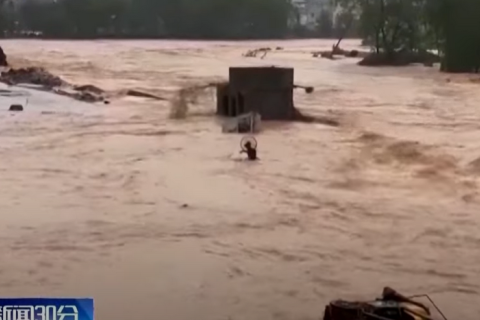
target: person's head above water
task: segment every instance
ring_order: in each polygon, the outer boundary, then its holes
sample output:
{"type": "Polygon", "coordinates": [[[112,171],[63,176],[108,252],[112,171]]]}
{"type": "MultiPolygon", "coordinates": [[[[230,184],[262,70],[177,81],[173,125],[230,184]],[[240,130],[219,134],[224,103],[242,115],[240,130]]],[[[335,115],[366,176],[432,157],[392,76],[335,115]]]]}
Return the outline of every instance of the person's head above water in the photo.
{"type": "Polygon", "coordinates": [[[244,145],[244,146],[247,150],[252,149],[253,149],[253,148],[250,141],[247,141],[244,145]]]}

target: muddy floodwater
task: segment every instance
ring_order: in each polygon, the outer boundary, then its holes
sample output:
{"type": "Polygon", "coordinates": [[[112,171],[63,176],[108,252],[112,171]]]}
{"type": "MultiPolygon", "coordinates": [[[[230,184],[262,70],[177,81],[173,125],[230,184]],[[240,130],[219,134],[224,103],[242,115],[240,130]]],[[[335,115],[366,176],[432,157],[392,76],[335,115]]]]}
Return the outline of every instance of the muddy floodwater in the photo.
{"type": "MultiPolygon", "coordinates": [[[[316,320],[322,315],[325,303],[334,298],[370,298],[378,296],[386,284],[406,294],[429,293],[450,320],[479,320],[480,312],[480,82],[469,76],[440,74],[436,69],[417,66],[401,68],[367,68],[354,65],[356,60],[344,59],[333,61],[311,57],[310,51],[331,47],[331,40],[251,42],[102,41],[64,41],[11,40],[0,42],[14,66],[39,65],[73,83],[98,85],[114,94],[111,105],[91,105],[32,91],[24,113],[7,113],[9,102],[27,103],[24,95],[0,97],[0,257],[0,296],[93,296],[98,320],[316,320]],[[315,87],[313,94],[295,93],[295,105],[304,113],[338,120],[340,126],[300,123],[268,123],[257,137],[259,163],[240,162],[238,134],[222,134],[220,125],[212,115],[215,103],[212,92],[205,92],[190,109],[187,119],[169,120],[170,104],[178,88],[225,79],[230,65],[271,65],[294,66],[296,83],[315,87]],[[135,98],[115,98],[115,94],[127,89],[140,89],[167,98],[167,102],[135,98]],[[268,54],[264,59],[241,57],[249,49],[266,46],[285,48],[268,54]]],[[[349,41],[344,47],[356,47],[356,41],[349,41]]]]}

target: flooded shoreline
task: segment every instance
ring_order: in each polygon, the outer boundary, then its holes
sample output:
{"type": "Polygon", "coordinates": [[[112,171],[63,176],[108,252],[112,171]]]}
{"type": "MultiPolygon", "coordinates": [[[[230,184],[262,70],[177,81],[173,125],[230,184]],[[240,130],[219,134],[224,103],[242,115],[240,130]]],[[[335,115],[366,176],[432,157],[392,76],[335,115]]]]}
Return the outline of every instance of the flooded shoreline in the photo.
{"type": "MultiPolygon", "coordinates": [[[[312,320],[321,317],[325,303],[334,298],[360,298],[376,296],[386,284],[408,294],[429,293],[450,319],[476,320],[480,315],[479,247],[480,203],[478,192],[479,175],[480,85],[467,76],[442,75],[435,69],[422,67],[388,68],[362,68],[350,59],[333,61],[311,58],[310,51],[331,47],[331,41],[317,40],[273,41],[285,49],[262,60],[242,58],[242,53],[259,45],[255,42],[99,41],[72,42],[65,41],[7,40],[0,42],[14,66],[38,65],[72,83],[87,83],[112,91],[128,88],[144,90],[170,99],[181,86],[225,80],[232,65],[279,65],[295,67],[295,82],[316,87],[313,94],[295,93],[296,107],[309,114],[332,117],[340,122],[340,127],[300,123],[271,123],[258,136],[260,162],[253,164],[237,161],[240,136],[221,134],[221,128],[209,114],[214,108],[213,95],[206,93],[190,110],[192,114],[184,120],[169,120],[169,102],[128,97],[109,104],[74,108],[67,101],[38,99],[22,114],[0,113],[0,198],[2,253],[7,258],[0,273],[0,287],[2,296],[94,296],[99,319],[179,319],[312,320]]],[[[355,48],[358,43],[348,40],[345,45],[355,48]]]]}

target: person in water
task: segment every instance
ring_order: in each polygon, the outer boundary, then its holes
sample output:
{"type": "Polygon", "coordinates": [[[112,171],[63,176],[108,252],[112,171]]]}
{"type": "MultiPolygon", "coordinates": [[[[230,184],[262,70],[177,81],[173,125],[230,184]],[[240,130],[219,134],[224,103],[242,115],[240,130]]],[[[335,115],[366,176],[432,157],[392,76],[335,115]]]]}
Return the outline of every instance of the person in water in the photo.
{"type": "Polygon", "coordinates": [[[257,160],[257,152],[255,148],[253,148],[250,141],[249,141],[244,144],[245,149],[240,152],[243,153],[247,153],[248,159],[252,161],[257,160]]]}

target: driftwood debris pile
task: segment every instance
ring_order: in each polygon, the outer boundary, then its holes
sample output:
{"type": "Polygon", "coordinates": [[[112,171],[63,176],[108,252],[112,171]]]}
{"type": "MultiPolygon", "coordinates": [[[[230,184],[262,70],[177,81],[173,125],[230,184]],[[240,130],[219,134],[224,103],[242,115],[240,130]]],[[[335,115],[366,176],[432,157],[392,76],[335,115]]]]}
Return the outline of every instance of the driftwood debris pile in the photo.
{"type": "Polygon", "coordinates": [[[430,67],[434,65],[435,63],[439,63],[441,60],[440,56],[430,52],[426,51],[405,51],[399,51],[389,54],[383,52],[377,53],[378,52],[373,52],[364,57],[359,63],[359,65],[364,66],[405,66],[411,64],[422,64],[430,67]]]}
{"type": "Polygon", "coordinates": [[[337,46],[333,46],[331,50],[322,51],[318,51],[312,52],[312,56],[316,58],[316,57],[320,57],[329,59],[334,60],[336,55],[337,56],[342,56],[350,58],[362,58],[368,55],[370,53],[366,52],[357,50],[345,50],[337,46]]]}
{"type": "Polygon", "coordinates": [[[29,68],[10,69],[7,71],[1,73],[0,77],[0,81],[1,81],[10,85],[22,84],[23,83],[33,84],[49,88],[59,87],[68,84],[60,78],[51,74],[45,70],[41,68],[31,67],[27,67],[29,68]]]}
{"type": "Polygon", "coordinates": [[[84,86],[73,86],[59,77],[52,74],[42,68],[34,67],[30,67],[26,68],[22,68],[16,69],[12,68],[0,74],[0,81],[9,85],[32,84],[37,86],[43,90],[70,97],[77,100],[88,102],[99,102],[105,100],[105,95],[102,89],[90,85],[84,86]]]}
{"type": "MultiPolygon", "coordinates": [[[[109,103],[108,99],[108,93],[96,86],[92,85],[73,85],[55,75],[54,75],[42,68],[34,67],[28,67],[26,68],[20,68],[16,69],[12,68],[6,71],[0,73],[0,81],[9,85],[30,84],[36,85],[39,89],[51,92],[78,100],[91,103],[100,102],[109,103]]],[[[148,98],[158,100],[165,100],[165,99],[156,95],[133,89],[130,89],[122,91],[122,95],[148,98]]]]}
{"type": "Polygon", "coordinates": [[[242,55],[245,57],[256,57],[260,55],[262,55],[260,57],[261,59],[265,58],[268,53],[274,50],[276,51],[280,51],[283,50],[283,47],[276,47],[273,49],[269,47],[263,47],[261,48],[260,48],[249,50],[247,52],[242,55]]]}
{"type": "MultiPolygon", "coordinates": [[[[9,68],[7,61],[7,57],[2,48],[0,46],[0,66],[4,67],[0,73],[0,82],[4,83],[11,86],[15,85],[26,84],[35,85],[37,89],[51,92],[85,102],[103,102],[108,105],[109,100],[107,100],[108,94],[100,88],[93,85],[73,85],[42,68],[37,67],[17,68],[9,68]]],[[[165,100],[164,98],[148,93],[132,89],[128,89],[123,92],[124,95],[148,98],[159,100],[165,100]]]]}
{"type": "Polygon", "coordinates": [[[388,54],[384,52],[351,50],[345,50],[336,45],[332,46],[332,50],[311,52],[313,57],[320,57],[333,60],[338,56],[343,56],[349,58],[361,58],[361,60],[357,63],[362,66],[405,66],[411,64],[421,64],[432,67],[435,63],[440,63],[440,57],[433,53],[424,50],[422,51],[415,51],[401,50],[388,54]]]}

